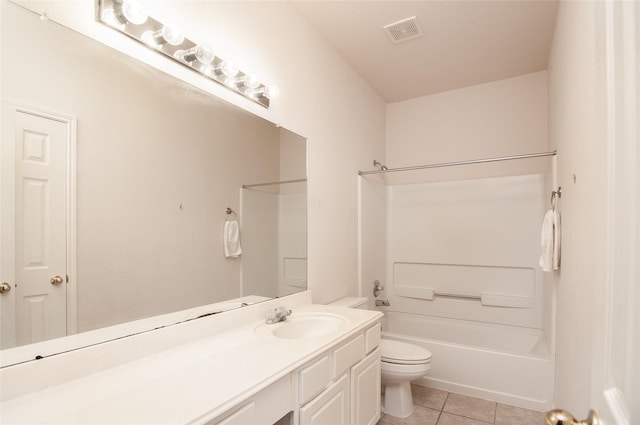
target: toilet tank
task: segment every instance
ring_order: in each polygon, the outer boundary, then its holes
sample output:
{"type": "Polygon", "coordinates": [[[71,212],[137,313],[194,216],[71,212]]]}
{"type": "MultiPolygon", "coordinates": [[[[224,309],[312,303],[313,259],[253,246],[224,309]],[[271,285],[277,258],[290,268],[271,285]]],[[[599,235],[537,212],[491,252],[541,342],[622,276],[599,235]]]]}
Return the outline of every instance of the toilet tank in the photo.
{"type": "Polygon", "coordinates": [[[346,307],[363,309],[367,310],[367,303],[368,301],[366,297],[343,297],[329,304],[330,305],[346,307]]]}

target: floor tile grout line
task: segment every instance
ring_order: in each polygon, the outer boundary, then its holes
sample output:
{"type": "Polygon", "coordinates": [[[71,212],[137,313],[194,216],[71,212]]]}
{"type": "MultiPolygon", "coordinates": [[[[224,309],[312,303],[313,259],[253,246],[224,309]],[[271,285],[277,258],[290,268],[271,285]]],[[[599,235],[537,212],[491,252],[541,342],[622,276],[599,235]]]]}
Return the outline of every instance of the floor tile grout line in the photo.
{"type": "Polygon", "coordinates": [[[448,398],[451,393],[448,391],[447,390],[445,398],[440,408],[440,410],[435,425],[439,425],[440,421],[441,418],[444,411],[444,408],[448,399],[448,398]]]}
{"type": "Polygon", "coordinates": [[[493,414],[493,418],[491,422],[487,422],[481,419],[474,417],[468,416],[465,414],[460,413],[456,413],[444,410],[444,408],[451,392],[448,392],[444,403],[442,408],[442,412],[445,412],[457,416],[476,421],[479,421],[491,425],[495,425],[497,409],[498,402],[482,399],[475,397],[462,394],[454,393],[467,398],[477,398],[477,399],[490,402],[494,404],[493,414]]]}
{"type": "MultiPolygon", "coordinates": [[[[455,417],[467,419],[484,424],[491,425],[495,425],[494,423],[486,422],[482,420],[475,418],[470,417],[462,415],[449,412],[442,411],[441,413],[447,413],[448,415],[455,416],[455,417]]],[[[438,421],[440,419],[439,417],[438,421]]],[[[438,425],[438,423],[435,424],[438,425]]]]}

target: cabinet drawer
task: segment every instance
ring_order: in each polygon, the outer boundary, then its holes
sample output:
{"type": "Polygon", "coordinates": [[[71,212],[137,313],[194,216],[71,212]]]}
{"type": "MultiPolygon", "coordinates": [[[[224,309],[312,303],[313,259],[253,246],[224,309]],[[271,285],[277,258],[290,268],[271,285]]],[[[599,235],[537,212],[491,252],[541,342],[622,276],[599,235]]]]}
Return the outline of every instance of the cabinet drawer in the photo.
{"type": "Polygon", "coordinates": [[[331,379],[330,370],[330,364],[329,355],[327,354],[308,366],[301,369],[299,373],[299,405],[303,405],[327,387],[331,379]]]}
{"type": "Polygon", "coordinates": [[[371,353],[374,349],[378,347],[380,343],[381,333],[381,327],[380,323],[378,323],[366,330],[365,335],[365,353],[367,354],[371,353]]]}
{"type": "Polygon", "coordinates": [[[364,358],[364,339],[363,335],[358,335],[357,337],[341,346],[334,351],[333,362],[333,373],[332,378],[334,379],[340,376],[347,371],[350,367],[364,358]]]}
{"type": "Polygon", "coordinates": [[[220,422],[217,422],[217,425],[241,425],[252,424],[256,423],[256,411],[255,402],[252,401],[237,411],[220,422]]]}
{"type": "Polygon", "coordinates": [[[214,420],[207,423],[207,425],[255,425],[267,423],[274,423],[282,417],[292,410],[292,404],[291,375],[287,375],[269,386],[252,397],[248,400],[238,409],[233,409],[214,420]]]}
{"type": "Polygon", "coordinates": [[[349,425],[349,382],[346,375],[343,376],[320,395],[305,406],[300,409],[300,424],[303,425],[349,425]]]}

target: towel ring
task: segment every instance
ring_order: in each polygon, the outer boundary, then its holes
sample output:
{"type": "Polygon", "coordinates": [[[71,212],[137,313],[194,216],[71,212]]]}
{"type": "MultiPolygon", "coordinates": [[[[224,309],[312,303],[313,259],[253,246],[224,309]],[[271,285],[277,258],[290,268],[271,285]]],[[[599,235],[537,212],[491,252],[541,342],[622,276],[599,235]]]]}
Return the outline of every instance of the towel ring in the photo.
{"type": "Polygon", "coordinates": [[[555,208],[557,204],[558,199],[561,198],[561,190],[562,192],[561,186],[559,186],[557,191],[552,191],[551,196],[550,202],[553,209],[555,210],[555,208]]]}
{"type": "MultiPolygon", "coordinates": [[[[233,214],[237,219],[238,215],[235,211],[228,207],[227,207],[226,211],[224,211],[228,214],[226,215],[230,215],[233,214]]],[[[226,218],[229,219],[229,217],[226,218]]]]}

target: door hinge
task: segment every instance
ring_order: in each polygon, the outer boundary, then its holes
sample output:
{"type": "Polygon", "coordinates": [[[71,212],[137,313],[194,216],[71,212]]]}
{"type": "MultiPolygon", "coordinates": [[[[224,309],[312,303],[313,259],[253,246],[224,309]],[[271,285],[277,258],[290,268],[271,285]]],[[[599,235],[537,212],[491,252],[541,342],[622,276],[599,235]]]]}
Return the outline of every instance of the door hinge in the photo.
{"type": "Polygon", "coordinates": [[[69,281],[69,277],[70,276],[66,275],[66,283],[70,282],[69,281]]]}

